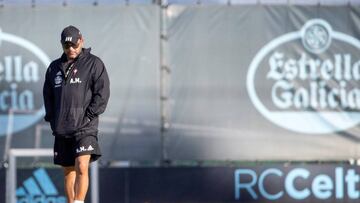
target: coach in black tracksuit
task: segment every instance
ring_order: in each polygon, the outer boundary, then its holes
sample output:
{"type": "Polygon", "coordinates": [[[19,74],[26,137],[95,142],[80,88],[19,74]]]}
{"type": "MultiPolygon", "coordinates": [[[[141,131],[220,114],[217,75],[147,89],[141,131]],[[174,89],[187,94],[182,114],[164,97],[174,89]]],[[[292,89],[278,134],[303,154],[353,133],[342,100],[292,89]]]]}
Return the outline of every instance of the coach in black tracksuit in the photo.
{"type": "Polygon", "coordinates": [[[83,48],[83,38],[79,30],[73,26],[68,26],[63,31],[61,35],[61,41],[64,52],[60,58],[52,62],[47,70],[43,91],[44,101],[46,113],[45,120],[50,123],[55,138],[54,147],[54,163],[63,166],[65,175],[65,189],[69,203],[80,203],[84,201],[88,185],[88,170],[89,162],[97,160],[101,155],[97,139],[98,127],[98,116],[104,112],[110,95],[109,84],[109,79],[103,62],[96,56],[90,53],[90,49],[83,48]]]}

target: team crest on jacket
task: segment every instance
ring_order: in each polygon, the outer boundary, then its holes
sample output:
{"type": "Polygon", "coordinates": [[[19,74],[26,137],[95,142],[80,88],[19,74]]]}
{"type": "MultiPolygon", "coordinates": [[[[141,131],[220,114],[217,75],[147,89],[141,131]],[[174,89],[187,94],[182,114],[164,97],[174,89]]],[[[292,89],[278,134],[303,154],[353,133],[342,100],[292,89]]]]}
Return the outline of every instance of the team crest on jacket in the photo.
{"type": "Polygon", "coordinates": [[[55,88],[60,86],[60,85],[62,82],[62,77],[58,75],[58,76],[55,77],[54,82],[55,84],[55,88]]]}
{"type": "Polygon", "coordinates": [[[54,80],[55,86],[55,88],[61,86],[62,80],[61,74],[62,75],[61,71],[58,71],[54,80]]]}

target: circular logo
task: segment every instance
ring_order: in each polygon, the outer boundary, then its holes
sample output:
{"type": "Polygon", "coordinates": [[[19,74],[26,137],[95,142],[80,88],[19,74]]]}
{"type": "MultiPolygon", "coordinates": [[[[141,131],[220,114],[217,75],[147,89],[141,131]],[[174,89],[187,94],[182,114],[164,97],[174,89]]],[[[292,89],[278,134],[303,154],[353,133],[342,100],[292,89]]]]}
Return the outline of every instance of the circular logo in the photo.
{"type": "Polygon", "coordinates": [[[321,19],[313,19],[315,20],[308,21],[303,27],[301,31],[302,42],[307,51],[317,54],[324,52],[329,46],[331,43],[331,37],[332,29],[330,25],[325,21],[321,19]]]}
{"type": "Polygon", "coordinates": [[[56,85],[58,85],[62,83],[62,77],[60,76],[56,76],[58,77],[55,77],[54,81],[56,85]]]}
{"type": "Polygon", "coordinates": [[[44,116],[44,108],[41,97],[42,92],[39,91],[39,86],[43,85],[43,74],[50,63],[50,59],[41,49],[31,42],[15,35],[3,32],[0,28],[0,49],[2,50],[0,56],[0,67],[2,71],[0,78],[1,89],[0,90],[0,127],[0,135],[4,135],[9,132],[14,133],[27,128],[35,123],[44,116]],[[13,115],[9,116],[9,111],[13,111],[13,115]]]}
{"type": "Polygon", "coordinates": [[[360,122],[360,89],[355,85],[360,79],[360,61],[358,55],[360,48],[360,41],[349,35],[332,30],[329,24],[321,19],[314,19],[309,21],[298,31],[285,34],[274,39],[260,49],[251,62],[249,68],[247,76],[247,91],[252,102],[258,111],[271,122],[283,128],[300,133],[321,134],[345,130],[354,126],[360,122]],[[325,52],[333,41],[338,45],[345,45],[350,51],[346,53],[325,52]],[[317,57],[317,53],[323,53],[321,57],[317,57]],[[257,87],[256,82],[262,83],[257,87]],[[299,49],[299,44],[304,47],[299,49]]]}

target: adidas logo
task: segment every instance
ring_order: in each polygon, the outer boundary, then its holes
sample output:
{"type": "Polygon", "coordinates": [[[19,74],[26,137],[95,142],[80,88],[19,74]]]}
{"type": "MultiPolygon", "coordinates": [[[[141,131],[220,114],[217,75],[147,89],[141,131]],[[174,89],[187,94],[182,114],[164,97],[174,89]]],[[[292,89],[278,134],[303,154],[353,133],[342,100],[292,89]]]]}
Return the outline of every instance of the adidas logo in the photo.
{"type": "Polygon", "coordinates": [[[16,191],[17,203],[65,203],[66,201],[65,196],[59,196],[58,192],[55,186],[46,172],[42,167],[33,172],[33,177],[28,178],[23,182],[23,186],[19,187],[16,191]]]}

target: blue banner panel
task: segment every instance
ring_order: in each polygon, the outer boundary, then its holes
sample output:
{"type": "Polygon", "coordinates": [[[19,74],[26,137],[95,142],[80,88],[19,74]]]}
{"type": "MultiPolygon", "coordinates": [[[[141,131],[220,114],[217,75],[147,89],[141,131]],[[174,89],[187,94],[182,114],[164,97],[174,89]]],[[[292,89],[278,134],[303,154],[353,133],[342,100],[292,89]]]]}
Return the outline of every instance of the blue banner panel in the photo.
{"type": "Polygon", "coordinates": [[[233,199],[233,169],[229,168],[154,168],[152,169],[134,169],[130,171],[130,178],[133,182],[130,186],[130,191],[131,203],[140,202],[159,202],[163,203],[168,202],[225,202],[231,202],[233,199]]]}
{"type": "MultiPolygon", "coordinates": [[[[0,187],[0,202],[5,202],[6,195],[5,190],[6,192],[6,184],[1,184],[0,187]]],[[[0,181],[1,183],[5,183],[6,178],[5,177],[5,170],[1,169],[0,170],[0,181]]]]}
{"type": "Polygon", "coordinates": [[[33,169],[17,169],[17,176],[16,197],[18,203],[31,203],[35,202],[40,203],[49,203],[47,202],[56,203],[66,203],[66,197],[64,191],[64,177],[62,169],[53,169],[35,168],[33,169]]]}
{"type": "MultiPolygon", "coordinates": [[[[295,164],[291,165],[279,164],[260,164],[258,165],[246,165],[234,167],[161,167],[153,168],[149,167],[143,168],[100,168],[99,175],[99,202],[130,203],[203,203],[236,203],[240,202],[257,203],[296,203],[300,202],[323,203],[353,203],[358,202],[360,195],[360,170],[357,166],[337,164],[295,164]]],[[[32,202],[43,203],[47,202],[62,203],[66,202],[63,183],[63,173],[61,169],[52,169],[36,168],[34,169],[18,169],[16,193],[17,201],[23,203],[28,203],[32,202]]],[[[0,201],[5,202],[5,190],[6,184],[0,184],[0,201]]],[[[5,169],[0,169],[0,181],[5,182],[5,169]]],[[[91,202],[91,192],[89,187],[86,202],[91,202]]]]}
{"type": "Polygon", "coordinates": [[[125,202],[136,203],[140,202],[173,203],[200,203],[198,202],[215,203],[228,202],[233,203],[244,202],[275,203],[310,202],[314,203],[318,202],[353,203],[357,202],[360,197],[359,187],[360,171],[357,167],[345,165],[296,165],[286,166],[278,164],[279,165],[268,165],[233,167],[216,167],[198,168],[191,167],[179,168],[157,168],[101,169],[100,176],[100,200],[106,202],[125,202]]]}
{"type": "Polygon", "coordinates": [[[129,176],[129,170],[127,169],[111,168],[101,168],[99,172],[99,196],[100,202],[109,202],[124,203],[129,201],[129,190],[128,186],[130,185],[130,181],[129,176]]]}

